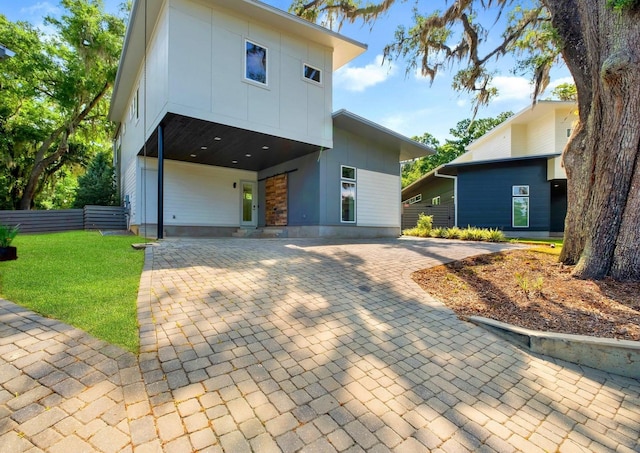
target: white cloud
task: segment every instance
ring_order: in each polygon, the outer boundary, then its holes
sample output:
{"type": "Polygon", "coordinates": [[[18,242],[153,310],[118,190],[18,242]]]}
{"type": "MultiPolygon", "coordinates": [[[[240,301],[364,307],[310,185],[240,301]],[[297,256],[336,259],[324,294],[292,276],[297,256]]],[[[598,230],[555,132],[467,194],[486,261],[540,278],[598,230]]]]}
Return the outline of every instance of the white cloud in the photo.
{"type": "Polygon", "coordinates": [[[434,117],[437,113],[437,109],[429,108],[415,110],[395,112],[376,121],[385,127],[408,137],[419,136],[428,131],[434,133],[429,129],[429,125],[434,123],[434,117]]]}
{"type": "Polygon", "coordinates": [[[39,17],[59,12],[59,7],[55,6],[48,2],[40,2],[28,7],[24,7],[20,9],[20,14],[27,16],[37,16],[39,17]]]}
{"type": "Polygon", "coordinates": [[[335,72],[334,77],[334,86],[350,91],[361,92],[368,88],[383,82],[395,74],[397,67],[391,62],[385,61],[383,65],[383,55],[378,55],[373,62],[368,64],[363,67],[357,67],[350,65],[346,65],[335,72]]]}
{"type": "Polygon", "coordinates": [[[460,107],[465,107],[467,104],[467,100],[465,99],[459,99],[456,103],[457,106],[460,107]]]}
{"type": "Polygon", "coordinates": [[[497,76],[493,78],[491,85],[498,89],[498,95],[495,99],[496,102],[505,101],[518,101],[531,99],[533,88],[530,80],[524,77],[508,76],[497,76]]]}

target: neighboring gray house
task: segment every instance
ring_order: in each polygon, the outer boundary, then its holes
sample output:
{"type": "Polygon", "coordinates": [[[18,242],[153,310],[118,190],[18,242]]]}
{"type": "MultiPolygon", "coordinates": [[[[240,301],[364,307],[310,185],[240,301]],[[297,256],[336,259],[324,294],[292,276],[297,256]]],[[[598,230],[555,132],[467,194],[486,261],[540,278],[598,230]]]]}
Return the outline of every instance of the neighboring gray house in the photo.
{"type": "Polygon", "coordinates": [[[403,189],[403,228],[414,226],[420,212],[434,215],[434,223],[437,227],[447,223],[464,227],[468,225],[485,228],[499,228],[510,236],[545,236],[561,234],[564,230],[564,220],[567,208],[566,175],[561,164],[561,155],[577,118],[577,107],[575,103],[563,101],[539,101],[533,108],[529,107],[508,119],[469,145],[467,152],[453,161],[431,172],[403,189]]]}
{"type": "Polygon", "coordinates": [[[262,227],[275,227],[284,236],[392,236],[400,234],[400,162],[433,152],[425,146],[346,111],[332,112],[332,72],[365,51],[367,46],[255,0],[160,0],[146,4],[134,1],[110,109],[110,119],[119,124],[113,152],[121,195],[130,212],[130,229],[145,235],[229,236],[262,227]]]}

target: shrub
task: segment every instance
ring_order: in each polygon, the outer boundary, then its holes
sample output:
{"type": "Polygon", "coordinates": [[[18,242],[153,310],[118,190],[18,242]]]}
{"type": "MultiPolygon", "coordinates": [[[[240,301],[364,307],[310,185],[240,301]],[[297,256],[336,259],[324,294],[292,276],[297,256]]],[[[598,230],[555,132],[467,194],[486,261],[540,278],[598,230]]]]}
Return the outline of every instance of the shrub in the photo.
{"type": "Polygon", "coordinates": [[[439,227],[438,228],[432,229],[431,232],[430,236],[436,238],[445,238],[447,233],[447,228],[439,227]]]}
{"type": "Polygon", "coordinates": [[[6,226],[0,224],[0,247],[9,247],[17,235],[19,231],[19,225],[13,226],[6,226]]]}
{"type": "Polygon", "coordinates": [[[460,239],[462,235],[462,230],[455,226],[454,227],[447,229],[445,234],[445,238],[450,239],[460,239]]]}
{"type": "Polygon", "coordinates": [[[409,229],[403,231],[403,234],[408,236],[425,237],[429,237],[432,229],[433,216],[428,216],[423,213],[419,215],[418,221],[416,227],[409,229]]]}
{"type": "Polygon", "coordinates": [[[422,212],[419,216],[417,224],[417,228],[421,230],[425,230],[429,233],[432,229],[433,221],[433,216],[431,215],[426,215],[422,212]]]}

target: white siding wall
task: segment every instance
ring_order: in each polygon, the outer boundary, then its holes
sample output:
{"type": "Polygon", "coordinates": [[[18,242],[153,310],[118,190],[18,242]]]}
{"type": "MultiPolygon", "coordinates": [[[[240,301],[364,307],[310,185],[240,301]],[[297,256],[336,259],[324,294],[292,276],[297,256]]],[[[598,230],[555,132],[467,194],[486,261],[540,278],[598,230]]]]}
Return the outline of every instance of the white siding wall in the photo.
{"type": "MultiPolygon", "coordinates": [[[[166,160],[164,168],[164,225],[215,226],[239,226],[241,211],[240,181],[257,181],[257,173],[247,171],[166,160]]],[[[142,201],[139,214],[136,218],[137,222],[155,224],[157,220],[157,159],[149,159],[145,169],[141,158],[138,187],[141,192],[139,197],[142,201]],[[146,212],[144,204],[146,199],[146,212]]]]}
{"type": "Polygon", "coordinates": [[[563,152],[565,146],[568,141],[567,133],[567,129],[573,130],[577,121],[577,109],[559,109],[555,111],[555,122],[556,126],[555,135],[555,151],[559,153],[563,152]]]}
{"type": "Polygon", "coordinates": [[[272,29],[220,9],[186,0],[170,0],[169,39],[169,111],[193,117],[328,147],[332,146],[332,96],[331,92],[332,50],[272,29]],[[244,81],[244,52],[245,38],[268,48],[268,86],[264,87],[244,81]],[[323,82],[321,86],[305,81],[302,76],[302,66],[305,62],[322,70],[323,82]]]}
{"type": "Polygon", "coordinates": [[[120,190],[123,201],[128,195],[130,206],[131,223],[136,223],[136,178],[137,160],[131,160],[129,166],[125,169],[120,190]]]}
{"type": "Polygon", "coordinates": [[[511,126],[511,156],[515,157],[520,156],[526,155],[527,151],[527,129],[526,125],[519,124],[515,124],[511,126]]]}
{"type": "Polygon", "coordinates": [[[538,155],[549,154],[555,152],[555,119],[553,114],[549,114],[529,123],[527,126],[527,155],[538,155]]]}
{"type": "Polygon", "coordinates": [[[560,179],[566,179],[567,177],[566,172],[562,164],[562,157],[554,157],[556,158],[549,159],[547,163],[547,180],[560,179]]]}
{"type": "Polygon", "coordinates": [[[148,136],[165,113],[168,99],[168,19],[166,14],[161,14],[155,29],[150,39],[146,73],[142,63],[127,104],[127,108],[121,121],[122,153],[121,158],[122,168],[130,169],[132,165],[136,165],[138,159],[137,154],[144,144],[144,138],[143,129],[146,123],[148,136]],[[137,118],[130,118],[129,109],[136,91],[138,91],[138,106],[139,112],[137,118]]]}
{"type": "Polygon", "coordinates": [[[393,227],[400,227],[401,223],[401,208],[400,204],[401,192],[401,182],[399,176],[357,169],[357,192],[356,217],[358,226],[393,227]]]}
{"type": "Polygon", "coordinates": [[[457,161],[456,162],[478,161],[500,159],[510,157],[511,149],[511,129],[509,126],[494,133],[494,136],[489,137],[476,145],[468,148],[473,152],[457,161]]]}

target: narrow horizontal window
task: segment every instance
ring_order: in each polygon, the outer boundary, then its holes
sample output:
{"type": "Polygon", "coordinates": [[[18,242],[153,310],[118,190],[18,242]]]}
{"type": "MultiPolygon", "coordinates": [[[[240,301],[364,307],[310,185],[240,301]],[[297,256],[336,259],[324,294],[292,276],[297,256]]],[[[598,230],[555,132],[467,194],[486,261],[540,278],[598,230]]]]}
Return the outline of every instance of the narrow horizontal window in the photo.
{"type": "Polygon", "coordinates": [[[303,64],[303,75],[305,79],[321,84],[322,82],[322,71],[319,69],[311,66],[307,64],[303,64]]]}
{"type": "Polygon", "coordinates": [[[342,179],[355,180],[356,178],[356,169],[353,167],[345,166],[341,166],[341,175],[342,179]]]}

